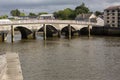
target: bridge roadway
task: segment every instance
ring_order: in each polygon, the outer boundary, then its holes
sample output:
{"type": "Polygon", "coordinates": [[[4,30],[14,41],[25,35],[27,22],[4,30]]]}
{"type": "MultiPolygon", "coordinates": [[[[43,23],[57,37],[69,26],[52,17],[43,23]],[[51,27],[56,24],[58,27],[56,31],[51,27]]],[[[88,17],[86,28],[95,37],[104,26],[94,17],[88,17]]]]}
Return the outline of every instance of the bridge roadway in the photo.
{"type": "Polygon", "coordinates": [[[61,34],[62,33],[63,33],[70,38],[71,38],[71,36],[75,35],[73,34],[79,31],[83,28],[88,27],[88,31],[90,31],[90,27],[91,29],[93,25],[96,25],[96,23],[86,22],[71,20],[35,20],[37,19],[33,20],[33,19],[31,20],[17,20],[4,22],[0,22],[0,23],[1,41],[5,41],[4,40],[8,32],[11,31],[11,41],[13,41],[14,37],[14,29],[16,29],[20,31],[21,33],[21,38],[23,39],[27,39],[32,38],[32,39],[36,38],[36,32],[41,32],[41,30],[44,34],[44,39],[46,39],[46,37],[51,36],[56,33],[59,37],[61,34]]]}

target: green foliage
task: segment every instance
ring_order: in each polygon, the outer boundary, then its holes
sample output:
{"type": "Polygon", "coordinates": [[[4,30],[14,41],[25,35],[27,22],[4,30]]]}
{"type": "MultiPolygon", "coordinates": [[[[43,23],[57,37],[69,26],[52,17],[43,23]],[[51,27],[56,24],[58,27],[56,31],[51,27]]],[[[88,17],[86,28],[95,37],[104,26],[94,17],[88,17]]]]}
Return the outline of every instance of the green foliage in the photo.
{"type": "Polygon", "coordinates": [[[89,11],[90,11],[88,7],[87,8],[83,2],[81,5],[76,7],[75,10],[76,15],[84,13],[89,13],[89,11]]]}
{"type": "Polygon", "coordinates": [[[104,14],[103,13],[99,11],[96,11],[95,14],[97,16],[104,14]]]}
{"type": "Polygon", "coordinates": [[[36,16],[36,14],[35,13],[31,13],[30,11],[29,16],[36,16]]]}
{"type": "Polygon", "coordinates": [[[21,12],[20,15],[21,16],[25,16],[25,13],[21,12]]]}
{"type": "Polygon", "coordinates": [[[0,15],[0,19],[7,19],[9,17],[6,15],[2,15],[1,17],[0,15]]]}
{"type": "Polygon", "coordinates": [[[9,13],[13,16],[20,16],[20,12],[17,8],[16,10],[13,10],[9,13]]]}
{"type": "Polygon", "coordinates": [[[66,9],[58,11],[59,12],[54,12],[54,14],[55,18],[64,20],[68,20],[69,18],[69,20],[74,19],[75,15],[74,12],[75,11],[69,8],[66,8],[66,9]]]}
{"type": "Polygon", "coordinates": [[[38,15],[47,14],[49,13],[46,12],[42,12],[38,13],[38,15]]]}
{"type": "Polygon", "coordinates": [[[70,20],[75,19],[75,17],[79,14],[86,13],[90,13],[89,8],[84,5],[86,4],[82,3],[81,5],[76,7],[75,10],[73,10],[69,8],[67,8],[63,10],[57,11],[59,12],[54,12],[54,14],[55,18],[64,20],[69,19],[70,20]]]}

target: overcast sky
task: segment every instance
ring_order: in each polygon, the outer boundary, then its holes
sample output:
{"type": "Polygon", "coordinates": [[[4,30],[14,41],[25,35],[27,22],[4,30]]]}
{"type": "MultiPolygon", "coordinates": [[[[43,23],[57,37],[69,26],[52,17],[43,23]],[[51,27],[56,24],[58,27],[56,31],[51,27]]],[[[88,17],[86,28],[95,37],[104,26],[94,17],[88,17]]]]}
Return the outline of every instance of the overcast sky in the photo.
{"type": "Polygon", "coordinates": [[[103,9],[109,6],[118,5],[120,5],[120,0],[0,0],[0,15],[5,14],[9,14],[11,10],[16,9],[18,9],[25,12],[25,13],[34,12],[36,13],[41,12],[46,12],[51,13],[55,11],[62,10],[66,8],[70,8],[73,9],[77,6],[81,4],[83,2],[85,3],[87,7],[89,7],[91,11],[97,11],[95,10],[101,11],[105,10],[103,9]]]}

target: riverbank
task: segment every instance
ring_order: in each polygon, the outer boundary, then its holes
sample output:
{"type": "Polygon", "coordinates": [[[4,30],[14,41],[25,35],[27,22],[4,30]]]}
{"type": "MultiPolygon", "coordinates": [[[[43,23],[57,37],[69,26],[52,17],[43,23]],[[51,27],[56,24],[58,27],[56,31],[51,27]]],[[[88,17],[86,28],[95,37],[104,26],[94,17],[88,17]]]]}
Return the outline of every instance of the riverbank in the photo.
{"type": "Polygon", "coordinates": [[[2,78],[0,80],[23,80],[22,72],[20,63],[18,54],[16,53],[9,53],[9,52],[3,55],[5,56],[4,59],[1,60],[4,60],[3,64],[5,65],[0,65],[3,66],[1,72],[1,74],[0,78],[2,78]],[[4,64],[6,63],[6,65],[4,64]],[[5,71],[2,71],[3,70],[5,71]]]}

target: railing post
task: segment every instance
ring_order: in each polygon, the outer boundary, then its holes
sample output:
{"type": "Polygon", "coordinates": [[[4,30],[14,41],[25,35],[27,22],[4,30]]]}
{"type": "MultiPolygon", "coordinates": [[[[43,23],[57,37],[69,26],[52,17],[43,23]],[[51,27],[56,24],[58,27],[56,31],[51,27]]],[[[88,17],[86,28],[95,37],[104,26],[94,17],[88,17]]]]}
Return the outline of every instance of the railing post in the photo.
{"type": "Polygon", "coordinates": [[[43,35],[45,41],[46,39],[46,26],[47,25],[43,24],[44,32],[43,33],[44,37],[43,35]]]}
{"type": "Polygon", "coordinates": [[[12,24],[11,26],[11,41],[13,44],[14,40],[14,28],[12,24]]]}
{"type": "Polygon", "coordinates": [[[68,28],[69,32],[68,38],[71,39],[71,26],[72,25],[68,24],[68,28]]]}

